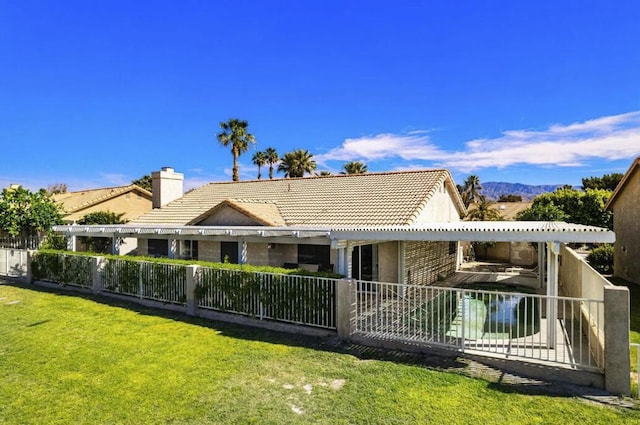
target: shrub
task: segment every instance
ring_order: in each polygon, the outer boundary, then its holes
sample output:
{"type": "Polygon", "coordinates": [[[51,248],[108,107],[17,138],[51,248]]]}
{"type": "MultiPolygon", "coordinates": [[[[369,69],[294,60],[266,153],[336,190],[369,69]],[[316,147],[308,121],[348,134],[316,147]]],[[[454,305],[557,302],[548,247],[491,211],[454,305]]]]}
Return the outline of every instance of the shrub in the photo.
{"type": "Polygon", "coordinates": [[[597,271],[602,274],[613,274],[613,267],[614,249],[613,245],[606,244],[601,246],[594,248],[588,255],[586,259],[589,264],[597,271]]]}

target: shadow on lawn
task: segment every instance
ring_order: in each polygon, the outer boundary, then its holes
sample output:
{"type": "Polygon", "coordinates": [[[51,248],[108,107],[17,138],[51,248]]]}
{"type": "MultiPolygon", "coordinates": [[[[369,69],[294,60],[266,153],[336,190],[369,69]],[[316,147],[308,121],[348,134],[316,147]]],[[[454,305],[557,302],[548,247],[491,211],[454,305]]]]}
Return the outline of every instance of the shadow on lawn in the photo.
{"type": "MultiPolygon", "coordinates": [[[[145,315],[164,318],[207,328],[214,330],[225,336],[239,339],[313,349],[353,356],[361,360],[380,360],[426,368],[437,371],[450,372],[473,378],[481,379],[488,382],[488,388],[506,393],[516,393],[530,395],[542,395],[564,397],[580,397],[607,404],[613,404],[624,407],[632,407],[633,403],[627,406],[619,399],[597,389],[562,383],[536,380],[504,372],[475,360],[441,354],[414,353],[366,346],[348,341],[337,337],[319,337],[282,332],[189,316],[183,313],[143,306],[137,303],[93,294],[71,291],[64,288],[53,288],[27,284],[14,280],[0,278],[1,284],[68,297],[81,298],[109,306],[123,308],[145,315]]],[[[638,288],[636,299],[640,299],[640,288],[638,288]]],[[[36,323],[30,326],[41,325],[36,323]]]]}

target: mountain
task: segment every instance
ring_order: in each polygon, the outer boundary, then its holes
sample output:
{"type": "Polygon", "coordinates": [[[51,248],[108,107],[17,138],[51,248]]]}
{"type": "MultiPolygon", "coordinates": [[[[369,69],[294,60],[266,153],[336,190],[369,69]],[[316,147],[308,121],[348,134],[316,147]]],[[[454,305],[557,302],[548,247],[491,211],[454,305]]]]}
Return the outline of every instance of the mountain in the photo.
{"type": "Polygon", "coordinates": [[[523,201],[530,201],[536,196],[543,193],[554,192],[557,188],[565,186],[563,185],[529,185],[517,183],[497,182],[481,182],[482,194],[491,200],[497,200],[502,195],[521,195],[523,201]]]}

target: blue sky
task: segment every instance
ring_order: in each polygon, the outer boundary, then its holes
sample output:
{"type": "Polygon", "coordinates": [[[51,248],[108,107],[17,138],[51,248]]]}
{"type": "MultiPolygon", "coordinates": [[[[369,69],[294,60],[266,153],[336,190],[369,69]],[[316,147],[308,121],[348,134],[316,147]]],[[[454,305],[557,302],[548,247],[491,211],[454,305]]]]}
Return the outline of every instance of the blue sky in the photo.
{"type": "Polygon", "coordinates": [[[241,179],[255,179],[258,170],[250,163],[253,152],[274,146],[281,154],[301,147],[313,153],[320,169],[338,172],[346,161],[364,160],[374,172],[446,166],[460,183],[468,174],[476,174],[484,181],[579,185],[582,177],[625,171],[640,151],[640,1],[455,1],[394,2],[366,1],[103,1],[0,1],[0,187],[16,182],[32,189],[64,182],[73,190],[125,184],[165,165],[185,173],[187,188],[209,181],[230,180],[232,156],[214,139],[220,122],[235,117],[247,120],[258,144],[240,158],[241,179]]]}

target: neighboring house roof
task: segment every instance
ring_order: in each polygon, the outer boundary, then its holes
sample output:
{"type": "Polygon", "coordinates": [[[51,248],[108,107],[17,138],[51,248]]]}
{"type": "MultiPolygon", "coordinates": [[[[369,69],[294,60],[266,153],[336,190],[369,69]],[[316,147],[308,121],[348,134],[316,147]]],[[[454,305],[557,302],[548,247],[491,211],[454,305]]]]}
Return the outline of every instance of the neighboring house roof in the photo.
{"type": "Polygon", "coordinates": [[[108,202],[114,198],[134,192],[147,199],[151,202],[152,198],[152,193],[136,185],[132,184],[127,186],[111,187],[55,194],[51,198],[62,207],[66,221],[75,221],[87,214],[86,210],[90,209],[95,210],[94,207],[105,204],[103,209],[118,213],[127,211],[113,211],[113,208],[109,208],[108,202]]]}
{"type": "MultiPolygon", "coordinates": [[[[532,202],[495,202],[489,207],[498,211],[503,220],[514,221],[518,213],[527,209],[531,207],[532,202]]],[[[471,205],[468,209],[470,214],[476,207],[477,209],[476,205],[471,205]]]]}
{"type": "Polygon", "coordinates": [[[633,161],[633,162],[617,186],[611,197],[609,199],[605,206],[605,210],[610,210],[613,206],[617,199],[619,194],[623,192],[627,184],[631,181],[631,177],[634,173],[640,169],[640,156],[633,161]]]}
{"type": "Polygon", "coordinates": [[[224,202],[226,206],[242,211],[264,224],[294,226],[335,225],[412,225],[429,201],[444,184],[450,194],[451,199],[461,216],[466,210],[448,170],[421,170],[417,171],[374,173],[317,177],[209,183],[160,208],[135,219],[136,224],[172,224],[176,225],[197,224],[214,213],[218,205],[224,202]]]}

